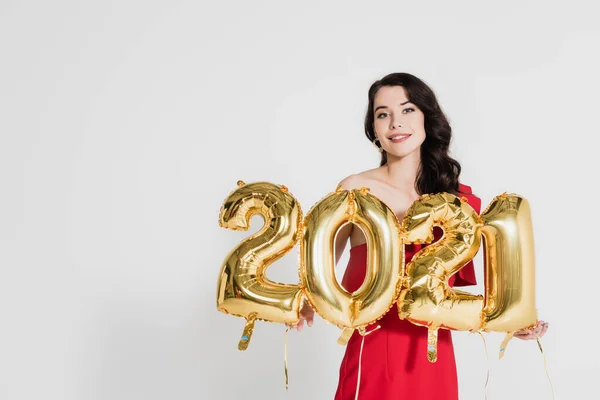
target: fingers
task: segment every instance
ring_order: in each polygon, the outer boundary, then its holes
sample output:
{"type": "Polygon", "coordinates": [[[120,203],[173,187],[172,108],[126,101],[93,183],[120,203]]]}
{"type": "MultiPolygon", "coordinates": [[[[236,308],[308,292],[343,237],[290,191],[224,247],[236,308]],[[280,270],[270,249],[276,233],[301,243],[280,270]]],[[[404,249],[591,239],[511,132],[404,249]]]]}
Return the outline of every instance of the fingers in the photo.
{"type": "Polygon", "coordinates": [[[533,327],[531,328],[525,329],[515,332],[514,337],[516,337],[523,340],[530,340],[535,338],[536,337],[535,330],[537,327],[533,327]]]}
{"type": "Polygon", "coordinates": [[[312,327],[313,325],[314,319],[313,317],[309,317],[311,318],[302,319],[297,323],[296,327],[297,331],[301,331],[303,329],[305,320],[308,327],[312,327]]]}
{"type": "Polygon", "coordinates": [[[520,339],[525,340],[532,340],[540,338],[545,334],[548,328],[548,322],[539,320],[535,327],[529,329],[525,329],[517,332],[515,332],[514,336],[520,339]]]}
{"type": "Polygon", "coordinates": [[[540,321],[542,322],[542,326],[540,334],[540,337],[544,336],[548,329],[549,324],[546,322],[540,321]]]}
{"type": "Polygon", "coordinates": [[[536,338],[541,338],[546,332],[548,328],[548,323],[544,321],[540,320],[537,325],[535,329],[535,332],[536,338]]]}
{"type": "Polygon", "coordinates": [[[532,331],[530,330],[522,330],[524,331],[515,332],[514,337],[525,340],[529,340],[529,339],[533,338],[532,331]]]}
{"type": "Polygon", "coordinates": [[[518,331],[514,333],[514,336],[527,336],[533,333],[533,329],[531,328],[527,329],[525,329],[518,331]]]}
{"type": "Polygon", "coordinates": [[[515,334],[514,337],[515,337],[522,340],[532,340],[537,338],[537,336],[533,334],[518,334],[520,335],[515,334]]]}

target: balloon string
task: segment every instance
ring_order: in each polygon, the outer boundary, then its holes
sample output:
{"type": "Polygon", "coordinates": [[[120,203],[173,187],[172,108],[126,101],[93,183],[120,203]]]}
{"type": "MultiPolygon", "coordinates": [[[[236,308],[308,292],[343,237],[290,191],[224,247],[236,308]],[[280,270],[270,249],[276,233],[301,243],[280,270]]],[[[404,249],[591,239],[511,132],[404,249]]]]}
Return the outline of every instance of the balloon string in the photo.
{"type": "Polygon", "coordinates": [[[508,332],[505,337],[502,343],[501,344],[499,354],[499,359],[501,359],[504,357],[508,344],[512,339],[514,334],[514,330],[513,332],[508,332]]]}
{"type": "Polygon", "coordinates": [[[359,361],[359,366],[358,370],[357,383],[355,396],[355,400],[357,400],[359,395],[360,382],[361,376],[361,371],[362,357],[363,347],[365,338],[364,334],[362,337],[360,350],[359,361]]]}
{"type": "Polygon", "coordinates": [[[489,357],[488,353],[487,344],[485,338],[481,332],[477,330],[476,334],[477,332],[483,340],[486,357],[487,371],[486,380],[484,390],[485,399],[487,400],[487,395],[488,385],[490,378],[490,370],[489,357]]]}
{"type": "Polygon", "coordinates": [[[242,336],[238,344],[238,349],[241,351],[245,351],[247,348],[251,339],[257,317],[257,313],[253,311],[246,319],[247,321],[244,328],[242,336]]]}
{"type": "Polygon", "coordinates": [[[536,340],[541,353],[542,353],[543,358],[544,362],[544,367],[547,378],[550,385],[553,400],[555,398],[555,396],[552,383],[547,367],[547,360],[544,352],[542,347],[540,338],[537,338],[536,340]]]}
{"type": "Polygon", "coordinates": [[[289,327],[288,327],[285,332],[284,337],[284,369],[285,383],[286,393],[288,390],[289,385],[288,364],[288,354],[287,356],[288,350],[288,337],[289,327]]]}
{"type": "Polygon", "coordinates": [[[377,327],[370,331],[365,333],[363,333],[364,331],[360,329],[358,330],[362,337],[360,350],[359,357],[358,374],[357,379],[357,383],[355,396],[355,400],[358,400],[360,384],[361,376],[362,355],[365,338],[365,336],[367,336],[382,327],[379,324],[377,327]]]}
{"type": "Polygon", "coordinates": [[[431,363],[435,363],[437,359],[437,354],[438,332],[438,326],[434,325],[428,328],[428,336],[427,355],[428,359],[431,363]]]}
{"type": "Polygon", "coordinates": [[[354,328],[344,328],[340,336],[336,342],[340,345],[345,346],[352,335],[354,331],[354,328]]]}

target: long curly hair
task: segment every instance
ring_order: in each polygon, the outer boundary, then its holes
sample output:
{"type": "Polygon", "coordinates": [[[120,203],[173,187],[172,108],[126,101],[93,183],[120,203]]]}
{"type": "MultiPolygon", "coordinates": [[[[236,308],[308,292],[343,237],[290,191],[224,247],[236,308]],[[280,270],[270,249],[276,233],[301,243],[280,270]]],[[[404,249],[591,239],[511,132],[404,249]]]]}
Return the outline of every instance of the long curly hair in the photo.
{"type": "MultiPolygon", "coordinates": [[[[424,125],[426,137],[420,149],[421,153],[421,164],[417,175],[416,190],[420,194],[446,192],[456,194],[459,189],[459,176],[461,172],[461,167],[458,161],[449,156],[449,147],[452,135],[452,131],[448,121],[440,106],[434,93],[428,85],[418,78],[408,73],[392,73],[373,83],[368,91],[368,107],[365,118],[364,127],[367,138],[371,141],[375,140],[374,125],[374,103],[375,95],[382,86],[400,86],[404,87],[409,100],[419,108],[424,114],[424,125]]],[[[387,163],[387,153],[382,150],[380,167],[387,163]]]]}

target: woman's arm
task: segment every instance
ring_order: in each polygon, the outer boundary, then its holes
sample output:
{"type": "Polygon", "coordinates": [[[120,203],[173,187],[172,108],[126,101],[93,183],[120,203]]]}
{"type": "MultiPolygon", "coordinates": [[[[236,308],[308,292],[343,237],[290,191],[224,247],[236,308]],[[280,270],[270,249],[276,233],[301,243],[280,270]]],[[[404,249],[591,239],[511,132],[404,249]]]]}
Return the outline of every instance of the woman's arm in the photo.
{"type": "MultiPolygon", "coordinates": [[[[354,225],[351,223],[347,223],[337,232],[335,240],[335,265],[337,265],[341,256],[352,233],[354,225]]],[[[345,190],[351,190],[360,187],[360,178],[356,175],[350,175],[342,180],[337,186],[345,190]]]]}
{"type": "Polygon", "coordinates": [[[337,265],[345,248],[354,226],[352,223],[348,223],[342,227],[337,233],[335,239],[335,265],[337,265]]]}

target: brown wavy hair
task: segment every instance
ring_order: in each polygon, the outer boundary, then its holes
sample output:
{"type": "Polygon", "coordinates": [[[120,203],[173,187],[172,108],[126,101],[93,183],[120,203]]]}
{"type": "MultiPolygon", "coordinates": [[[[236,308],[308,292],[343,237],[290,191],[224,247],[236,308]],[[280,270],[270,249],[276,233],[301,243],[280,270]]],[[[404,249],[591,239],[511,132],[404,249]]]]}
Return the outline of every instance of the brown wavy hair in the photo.
{"type": "MultiPolygon", "coordinates": [[[[440,106],[434,93],[428,85],[418,78],[408,73],[392,73],[373,83],[368,91],[368,107],[365,118],[364,127],[367,138],[371,141],[375,140],[374,125],[374,102],[375,96],[379,89],[385,86],[400,86],[404,87],[409,100],[419,108],[424,114],[424,125],[426,137],[420,149],[421,153],[421,164],[417,175],[416,188],[419,194],[446,192],[457,194],[459,189],[459,176],[461,172],[461,167],[458,161],[449,156],[449,147],[452,135],[452,131],[448,121],[440,106]]],[[[382,150],[380,167],[387,163],[387,153],[382,150]]]]}

